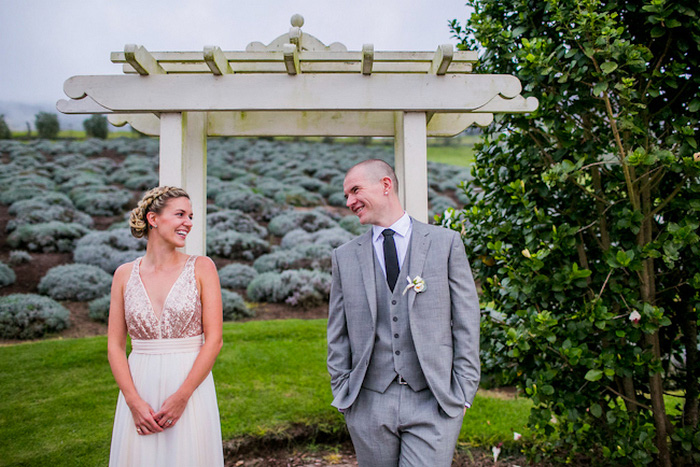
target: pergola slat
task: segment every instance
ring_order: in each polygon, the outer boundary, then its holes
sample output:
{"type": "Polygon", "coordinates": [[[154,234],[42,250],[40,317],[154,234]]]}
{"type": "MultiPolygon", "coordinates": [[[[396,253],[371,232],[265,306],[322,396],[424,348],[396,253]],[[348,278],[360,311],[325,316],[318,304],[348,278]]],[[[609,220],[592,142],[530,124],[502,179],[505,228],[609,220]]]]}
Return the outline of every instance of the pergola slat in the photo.
{"type": "Polygon", "coordinates": [[[133,44],[126,44],[124,52],[124,56],[126,61],[135,71],[141,75],[163,74],[165,72],[158,62],[144,47],[133,44]]]}
{"type": "Polygon", "coordinates": [[[371,75],[372,71],[374,59],[374,48],[373,44],[364,44],[362,50],[362,62],[361,71],[363,75],[371,75]]]}
{"type": "Polygon", "coordinates": [[[441,75],[445,75],[452,61],[453,57],[453,48],[451,44],[441,44],[437,49],[433,58],[430,68],[429,72],[432,74],[441,75]]]}
{"type": "Polygon", "coordinates": [[[219,47],[209,46],[205,46],[203,53],[204,59],[211,72],[215,75],[231,74],[233,71],[228,61],[219,47]]]}

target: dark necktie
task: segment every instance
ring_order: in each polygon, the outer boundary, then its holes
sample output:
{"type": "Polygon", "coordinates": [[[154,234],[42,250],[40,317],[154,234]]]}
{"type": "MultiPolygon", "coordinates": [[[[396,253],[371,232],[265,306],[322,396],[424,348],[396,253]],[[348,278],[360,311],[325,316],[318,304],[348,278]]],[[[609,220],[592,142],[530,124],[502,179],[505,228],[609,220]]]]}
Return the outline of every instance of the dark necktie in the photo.
{"type": "Polygon", "coordinates": [[[399,266],[395,244],[393,236],[396,233],[390,229],[386,229],[381,233],[384,237],[383,246],[386,271],[387,281],[392,292],[393,292],[399,273],[399,266]]]}

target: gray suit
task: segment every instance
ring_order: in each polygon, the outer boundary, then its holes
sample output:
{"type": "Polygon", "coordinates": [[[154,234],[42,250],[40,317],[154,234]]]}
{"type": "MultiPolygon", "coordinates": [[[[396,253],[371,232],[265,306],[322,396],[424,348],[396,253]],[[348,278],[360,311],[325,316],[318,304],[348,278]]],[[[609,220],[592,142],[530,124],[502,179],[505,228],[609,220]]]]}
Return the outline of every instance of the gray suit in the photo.
{"type": "MultiPolygon", "coordinates": [[[[417,387],[416,403],[435,405],[438,415],[428,415],[431,419],[444,416],[444,420],[454,419],[452,431],[457,427],[453,439],[457,437],[465,404],[471,404],[477,389],[480,376],[479,351],[479,329],[480,315],[477,293],[461,239],[456,232],[413,220],[413,229],[406,258],[393,294],[387,290],[394,306],[389,309],[394,313],[405,302],[410,337],[420,369],[416,369],[428,388],[417,387]],[[421,276],[427,285],[420,294],[411,289],[402,296],[407,277],[421,276]]],[[[334,250],[328,326],[328,367],[334,399],[332,405],[351,414],[354,423],[370,423],[370,414],[356,414],[354,405],[365,392],[365,399],[377,398],[379,394],[396,394],[388,397],[400,397],[398,390],[412,390],[404,385],[377,391],[373,384],[368,384],[368,368],[376,367],[373,357],[377,358],[375,344],[382,341],[378,334],[382,320],[378,318],[378,308],[383,314],[388,311],[381,301],[381,286],[376,280],[386,281],[375,273],[376,263],[370,231],[334,250]]],[[[381,465],[376,453],[362,454],[358,445],[368,445],[361,437],[376,437],[377,433],[364,434],[354,431],[348,417],[348,424],[361,465],[381,465]]],[[[397,366],[388,362],[386,371],[401,373],[397,366]]],[[[411,413],[421,413],[421,408],[413,407],[411,413]]],[[[383,399],[379,406],[386,405],[389,399],[383,399]]],[[[438,432],[436,439],[444,436],[438,432]]]]}

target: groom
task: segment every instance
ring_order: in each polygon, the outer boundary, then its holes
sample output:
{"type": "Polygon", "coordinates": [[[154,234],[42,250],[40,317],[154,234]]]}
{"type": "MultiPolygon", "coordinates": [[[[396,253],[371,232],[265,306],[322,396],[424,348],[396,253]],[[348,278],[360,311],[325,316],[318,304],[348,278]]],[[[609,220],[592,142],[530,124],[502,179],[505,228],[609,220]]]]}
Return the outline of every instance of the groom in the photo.
{"type": "Polygon", "coordinates": [[[419,222],[405,214],[398,197],[398,183],[395,173],[386,162],[374,159],[358,163],[347,172],[343,186],[348,206],[364,225],[372,225],[369,231],[333,251],[328,327],[328,365],[334,399],[332,405],[344,413],[360,466],[450,466],[465,412],[472,402],[480,379],[479,346],[480,305],[461,237],[453,231],[419,222]]]}

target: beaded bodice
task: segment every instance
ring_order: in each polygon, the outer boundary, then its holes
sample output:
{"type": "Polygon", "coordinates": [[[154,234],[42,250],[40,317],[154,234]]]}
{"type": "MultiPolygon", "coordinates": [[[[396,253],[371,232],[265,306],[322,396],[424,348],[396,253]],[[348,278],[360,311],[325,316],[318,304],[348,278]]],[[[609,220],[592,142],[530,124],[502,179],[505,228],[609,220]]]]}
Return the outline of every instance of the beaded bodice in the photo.
{"type": "Polygon", "coordinates": [[[134,261],[132,271],[124,292],[124,300],[125,316],[128,332],[132,339],[165,339],[190,337],[202,334],[202,306],[195,278],[195,267],[196,255],[191,255],[186,261],[184,268],[170,290],[164,303],[160,318],[156,315],[141,278],[139,271],[142,257],[134,261]]]}

